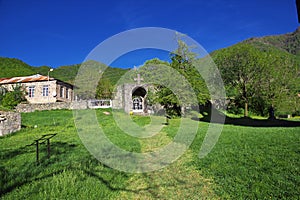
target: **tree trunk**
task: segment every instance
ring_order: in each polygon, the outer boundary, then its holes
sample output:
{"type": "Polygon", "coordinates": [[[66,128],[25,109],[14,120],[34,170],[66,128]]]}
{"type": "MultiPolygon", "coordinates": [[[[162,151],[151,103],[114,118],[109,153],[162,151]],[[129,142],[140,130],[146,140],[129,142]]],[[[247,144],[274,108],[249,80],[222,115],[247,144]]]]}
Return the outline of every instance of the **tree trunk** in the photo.
{"type": "Polygon", "coordinates": [[[244,113],[244,117],[248,117],[248,102],[246,100],[245,104],[244,113]]]}
{"type": "Polygon", "coordinates": [[[274,113],[274,108],[273,104],[272,104],[269,109],[269,118],[267,119],[276,119],[274,113]]]}

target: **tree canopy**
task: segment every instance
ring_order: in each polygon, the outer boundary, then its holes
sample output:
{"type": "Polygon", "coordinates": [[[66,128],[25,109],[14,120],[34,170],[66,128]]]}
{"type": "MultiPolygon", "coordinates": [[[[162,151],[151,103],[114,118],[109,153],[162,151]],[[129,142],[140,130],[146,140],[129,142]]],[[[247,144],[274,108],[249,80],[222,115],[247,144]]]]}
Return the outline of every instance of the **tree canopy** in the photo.
{"type": "Polygon", "coordinates": [[[299,85],[299,67],[297,67],[295,57],[283,51],[272,48],[262,50],[250,44],[244,43],[241,43],[214,53],[213,56],[215,62],[219,68],[226,86],[227,96],[230,99],[229,110],[236,112],[243,106],[244,116],[248,116],[248,107],[255,113],[265,116],[269,107],[274,107],[281,112],[287,111],[289,108],[291,112],[298,108],[290,108],[295,104],[291,102],[297,97],[296,85],[299,85]]]}

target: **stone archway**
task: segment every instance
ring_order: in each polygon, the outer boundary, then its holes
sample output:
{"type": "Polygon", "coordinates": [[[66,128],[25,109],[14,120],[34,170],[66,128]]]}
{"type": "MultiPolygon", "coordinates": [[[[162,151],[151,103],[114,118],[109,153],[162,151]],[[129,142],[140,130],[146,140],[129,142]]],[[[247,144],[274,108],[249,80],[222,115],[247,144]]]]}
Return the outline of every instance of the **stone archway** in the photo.
{"type": "Polygon", "coordinates": [[[135,87],[132,91],[132,111],[135,112],[144,112],[146,109],[146,103],[145,98],[146,100],[147,93],[146,89],[144,87],[138,86],[139,87],[135,87]]]}
{"type": "Polygon", "coordinates": [[[129,113],[134,110],[133,109],[133,101],[136,97],[139,98],[135,100],[137,103],[137,100],[141,101],[142,108],[139,109],[134,112],[138,112],[143,113],[141,112],[147,113],[148,106],[147,105],[147,97],[149,88],[153,87],[152,85],[148,84],[123,84],[118,86],[115,93],[114,98],[112,101],[112,108],[117,109],[124,109],[125,113],[129,113]]]}

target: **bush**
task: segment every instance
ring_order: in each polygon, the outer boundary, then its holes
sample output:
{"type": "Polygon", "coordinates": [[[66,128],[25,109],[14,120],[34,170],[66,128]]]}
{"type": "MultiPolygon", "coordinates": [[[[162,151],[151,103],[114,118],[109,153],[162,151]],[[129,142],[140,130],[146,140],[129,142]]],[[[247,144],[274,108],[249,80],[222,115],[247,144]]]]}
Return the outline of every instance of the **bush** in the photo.
{"type": "Polygon", "coordinates": [[[15,99],[15,96],[13,92],[8,92],[4,97],[1,102],[2,106],[9,109],[13,109],[14,107],[18,105],[19,101],[15,99]]]}
{"type": "Polygon", "coordinates": [[[0,106],[9,109],[13,109],[21,102],[25,100],[25,94],[21,86],[17,86],[13,88],[13,91],[3,93],[2,91],[0,94],[0,106]]]}

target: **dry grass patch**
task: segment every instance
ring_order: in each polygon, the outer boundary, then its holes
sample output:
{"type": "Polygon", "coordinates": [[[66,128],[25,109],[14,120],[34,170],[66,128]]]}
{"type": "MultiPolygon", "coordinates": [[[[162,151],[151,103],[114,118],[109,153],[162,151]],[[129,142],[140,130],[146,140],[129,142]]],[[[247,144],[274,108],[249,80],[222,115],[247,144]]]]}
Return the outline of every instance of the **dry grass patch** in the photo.
{"type": "MultiPolygon", "coordinates": [[[[131,177],[127,184],[128,185],[125,190],[121,192],[120,199],[218,199],[216,195],[213,192],[211,185],[212,185],[212,181],[201,176],[201,172],[195,169],[195,167],[188,164],[192,162],[192,152],[188,149],[180,158],[170,165],[160,170],[152,172],[136,174],[131,177]]],[[[153,137],[141,140],[140,143],[142,152],[148,152],[153,151],[172,142],[172,138],[168,136],[166,132],[162,131],[157,135],[153,137]]]]}

